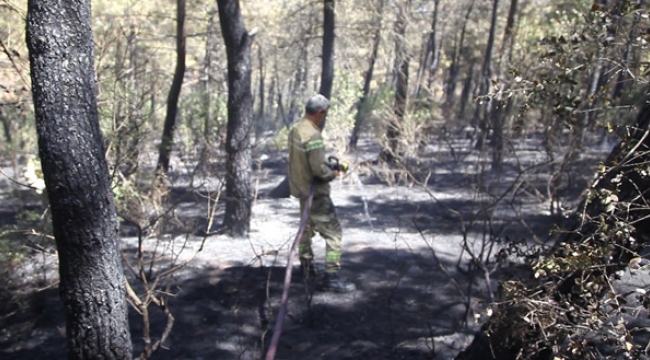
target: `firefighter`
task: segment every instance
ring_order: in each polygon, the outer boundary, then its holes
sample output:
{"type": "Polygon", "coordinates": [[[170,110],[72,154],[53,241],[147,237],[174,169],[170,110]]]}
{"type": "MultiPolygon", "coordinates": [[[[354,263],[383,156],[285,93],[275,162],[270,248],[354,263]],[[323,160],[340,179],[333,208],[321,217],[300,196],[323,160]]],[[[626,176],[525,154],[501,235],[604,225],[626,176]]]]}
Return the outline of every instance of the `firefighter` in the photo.
{"type": "Polygon", "coordinates": [[[291,195],[300,199],[300,213],[303,214],[313,181],[314,191],[312,205],[309,211],[309,218],[299,246],[299,255],[303,276],[315,276],[314,263],[314,258],[311,245],[313,237],[317,231],[325,240],[326,246],[324,288],[329,291],[342,292],[350,292],[356,290],[355,285],[339,277],[342,240],[342,232],[330,194],[330,187],[329,182],[339,176],[339,170],[328,168],[324,144],[321,133],[330,104],[327,98],[320,94],[312,97],[306,102],[304,118],[298,122],[291,128],[288,139],[289,159],[289,175],[291,195]]]}

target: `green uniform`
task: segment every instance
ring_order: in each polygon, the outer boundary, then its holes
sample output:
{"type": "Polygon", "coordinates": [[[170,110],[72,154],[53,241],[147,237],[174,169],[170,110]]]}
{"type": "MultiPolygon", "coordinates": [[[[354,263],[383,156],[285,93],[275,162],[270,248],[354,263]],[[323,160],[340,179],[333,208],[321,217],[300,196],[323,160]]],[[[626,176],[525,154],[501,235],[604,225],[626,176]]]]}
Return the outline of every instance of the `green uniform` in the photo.
{"type": "Polygon", "coordinates": [[[306,118],[296,123],[289,133],[289,175],[291,195],[300,199],[301,215],[303,212],[312,182],[314,183],[314,196],[312,206],[309,213],[309,219],[299,246],[299,251],[301,262],[309,262],[314,260],[311,245],[312,238],[316,231],[326,240],[326,273],[337,273],[340,267],[342,232],[330,195],[329,181],[333,179],[333,172],[326,164],[326,158],[324,144],[319,128],[306,118]]]}

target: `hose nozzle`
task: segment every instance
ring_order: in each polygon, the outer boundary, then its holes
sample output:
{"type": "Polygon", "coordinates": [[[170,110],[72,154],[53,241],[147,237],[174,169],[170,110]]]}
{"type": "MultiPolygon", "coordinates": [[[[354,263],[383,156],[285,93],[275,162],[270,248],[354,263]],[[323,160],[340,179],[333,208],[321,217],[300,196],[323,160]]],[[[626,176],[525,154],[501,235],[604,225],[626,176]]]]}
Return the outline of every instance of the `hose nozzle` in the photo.
{"type": "Polygon", "coordinates": [[[349,170],[349,163],[345,162],[340,162],[338,158],[335,156],[329,156],[327,160],[328,160],[327,165],[330,169],[339,171],[345,173],[349,170]]]}

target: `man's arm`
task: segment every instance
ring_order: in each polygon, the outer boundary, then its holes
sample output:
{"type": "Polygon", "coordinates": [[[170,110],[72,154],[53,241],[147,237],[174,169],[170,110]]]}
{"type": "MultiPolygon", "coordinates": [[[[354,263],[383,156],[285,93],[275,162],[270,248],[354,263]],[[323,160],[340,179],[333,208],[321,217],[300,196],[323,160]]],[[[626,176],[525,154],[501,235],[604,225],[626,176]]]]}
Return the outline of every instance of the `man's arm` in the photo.
{"type": "Polygon", "coordinates": [[[310,166],[314,177],[323,181],[330,181],[335,178],[337,174],[326,165],[326,157],[323,139],[319,136],[317,137],[313,137],[310,141],[306,143],[306,148],[305,148],[310,166]]]}

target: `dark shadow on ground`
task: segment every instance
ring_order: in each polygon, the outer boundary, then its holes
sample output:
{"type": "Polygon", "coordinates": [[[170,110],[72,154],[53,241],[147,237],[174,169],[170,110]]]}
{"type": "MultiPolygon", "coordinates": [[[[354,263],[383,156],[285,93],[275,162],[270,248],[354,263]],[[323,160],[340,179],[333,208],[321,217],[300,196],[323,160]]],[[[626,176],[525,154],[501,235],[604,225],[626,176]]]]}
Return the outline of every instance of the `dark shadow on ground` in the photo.
{"type": "MultiPolygon", "coordinates": [[[[453,280],[438,269],[443,265],[454,274],[453,264],[436,264],[426,249],[416,252],[366,249],[345,255],[343,275],[354,281],[360,290],[349,294],[340,294],[318,291],[311,293],[298,271],[294,271],[285,326],[276,359],[435,359],[434,337],[464,331],[463,323],[466,307],[457,285],[467,289],[466,277],[454,275],[453,280]]],[[[207,268],[180,282],[169,304],[176,320],[171,336],[164,349],[154,355],[153,359],[261,359],[271,339],[279,305],[284,267],[232,267],[223,269],[207,268]]],[[[0,341],[2,359],[65,358],[64,321],[56,289],[43,293],[43,305],[22,320],[31,320],[24,338],[0,341]]],[[[141,322],[132,310],[130,319],[136,351],[140,346],[141,322]]],[[[154,311],[152,329],[160,332],[164,324],[162,317],[154,311]]],[[[14,330],[20,323],[10,318],[2,321],[3,328],[14,330]]]]}
{"type": "Polygon", "coordinates": [[[0,357],[5,360],[22,359],[66,359],[65,314],[60,300],[58,288],[55,287],[35,292],[19,299],[15,298],[1,297],[2,303],[0,307],[3,315],[10,314],[14,315],[0,317],[0,357]]]}

